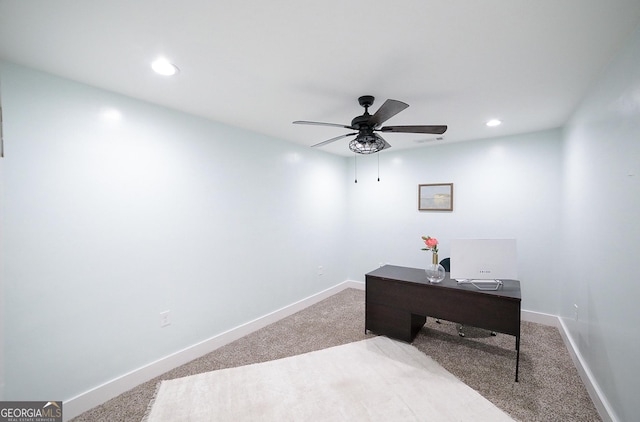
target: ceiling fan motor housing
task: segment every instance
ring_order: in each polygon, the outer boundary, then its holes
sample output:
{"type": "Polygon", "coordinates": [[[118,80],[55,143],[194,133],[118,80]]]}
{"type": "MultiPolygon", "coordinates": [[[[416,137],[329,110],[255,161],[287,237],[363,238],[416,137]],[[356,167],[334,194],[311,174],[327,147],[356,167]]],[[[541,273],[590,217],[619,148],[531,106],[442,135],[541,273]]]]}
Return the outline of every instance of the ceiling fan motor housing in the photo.
{"type": "Polygon", "coordinates": [[[371,116],[366,111],[365,114],[356,117],[352,120],[351,125],[352,128],[357,130],[361,130],[361,129],[370,127],[369,122],[371,116]]]}

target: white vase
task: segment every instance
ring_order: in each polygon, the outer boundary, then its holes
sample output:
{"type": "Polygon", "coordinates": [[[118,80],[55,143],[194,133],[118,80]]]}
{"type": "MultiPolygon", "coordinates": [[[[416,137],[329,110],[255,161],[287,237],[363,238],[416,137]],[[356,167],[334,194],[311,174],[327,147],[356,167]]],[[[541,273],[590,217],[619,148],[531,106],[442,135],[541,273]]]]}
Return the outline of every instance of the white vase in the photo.
{"type": "Polygon", "coordinates": [[[433,252],[432,256],[432,260],[431,264],[429,264],[425,270],[427,278],[430,283],[440,283],[445,278],[446,272],[444,268],[438,261],[438,254],[433,252]]]}

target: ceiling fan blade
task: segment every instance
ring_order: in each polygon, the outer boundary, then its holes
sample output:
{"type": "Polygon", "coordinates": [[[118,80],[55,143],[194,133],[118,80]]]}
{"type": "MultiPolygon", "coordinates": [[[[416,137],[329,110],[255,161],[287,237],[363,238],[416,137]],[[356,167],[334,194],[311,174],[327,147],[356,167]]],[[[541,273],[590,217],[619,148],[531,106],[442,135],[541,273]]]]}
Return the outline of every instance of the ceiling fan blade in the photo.
{"type": "Polygon", "coordinates": [[[369,122],[372,126],[377,127],[379,126],[387,120],[410,106],[403,102],[397,100],[387,99],[371,118],[369,122]]]}
{"type": "Polygon", "coordinates": [[[350,129],[354,129],[353,127],[341,124],[327,123],[322,122],[306,121],[294,121],[293,124],[315,125],[327,126],[345,128],[350,129]]]}
{"type": "Polygon", "coordinates": [[[344,138],[349,136],[356,135],[358,134],[356,133],[348,133],[350,134],[346,134],[335,137],[319,143],[311,146],[312,147],[317,147],[326,145],[333,142],[344,138]]]}
{"type": "Polygon", "coordinates": [[[380,128],[379,131],[384,132],[390,132],[413,133],[438,134],[443,134],[447,129],[447,125],[433,125],[431,126],[388,126],[380,128]]]}

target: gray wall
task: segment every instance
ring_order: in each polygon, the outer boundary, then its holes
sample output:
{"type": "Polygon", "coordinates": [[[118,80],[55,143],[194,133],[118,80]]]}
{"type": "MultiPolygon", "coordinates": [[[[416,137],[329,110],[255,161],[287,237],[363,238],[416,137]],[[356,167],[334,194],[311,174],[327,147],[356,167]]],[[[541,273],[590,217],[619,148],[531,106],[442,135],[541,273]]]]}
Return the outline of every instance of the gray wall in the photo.
{"type": "Polygon", "coordinates": [[[561,247],[556,254],[559,262],[561,302],[559,311],[582,355],[621,422],[637,420],[640,410],[637,394],[640,389],[640,367],[637,354],[640,349],[640,314],[638,302],[640,287],[638,280],[638,254],[640,248],[640,130],[640,31],[638,29],[624,50],[595,85],[567,126],[564,148],[563,206],[561,247]],[[578,305],[577,320],[574,310],[574,304],[578,305]]]}

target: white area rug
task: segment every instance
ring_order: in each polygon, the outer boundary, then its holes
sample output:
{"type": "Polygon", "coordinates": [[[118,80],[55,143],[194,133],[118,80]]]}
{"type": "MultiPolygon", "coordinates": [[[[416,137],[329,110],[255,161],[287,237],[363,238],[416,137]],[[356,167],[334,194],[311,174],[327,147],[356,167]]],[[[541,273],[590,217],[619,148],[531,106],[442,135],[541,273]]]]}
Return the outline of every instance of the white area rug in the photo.
{"type": "Polygon", "coordinates": [[[273,361],[216,371],[162,382],[144,422],[207,421],[457,421],[513,421],[509,416],[413,346],[383,337],[376,337],[362,341],[273,361]]]}

